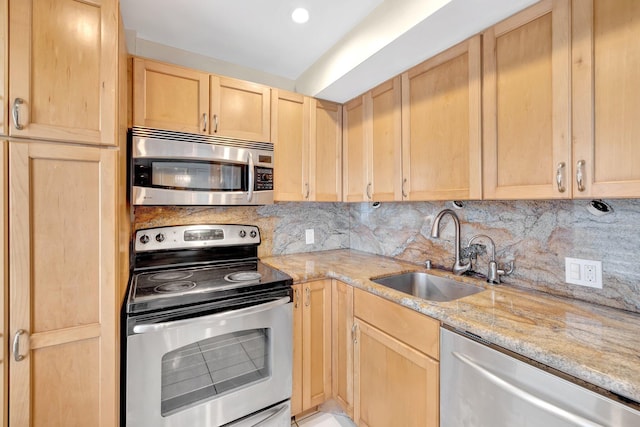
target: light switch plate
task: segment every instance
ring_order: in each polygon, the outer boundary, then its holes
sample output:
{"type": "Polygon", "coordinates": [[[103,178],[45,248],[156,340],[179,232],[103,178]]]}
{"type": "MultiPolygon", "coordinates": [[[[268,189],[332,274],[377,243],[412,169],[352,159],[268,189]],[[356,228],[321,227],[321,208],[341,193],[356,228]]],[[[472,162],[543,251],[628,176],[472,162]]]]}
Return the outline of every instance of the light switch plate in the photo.
{"type": "Polygon", "coordinates": [[[314,242],[314,229],[306,229],[305,232],[305,238],[306,244],[313,244],[314,242]]]}
{"type": "Polygon", "coordinates": [[[565,279],[566,283],[602,289],[602,265],[601,261],[586,260],[566,257],[565,260],[565,279]]]}

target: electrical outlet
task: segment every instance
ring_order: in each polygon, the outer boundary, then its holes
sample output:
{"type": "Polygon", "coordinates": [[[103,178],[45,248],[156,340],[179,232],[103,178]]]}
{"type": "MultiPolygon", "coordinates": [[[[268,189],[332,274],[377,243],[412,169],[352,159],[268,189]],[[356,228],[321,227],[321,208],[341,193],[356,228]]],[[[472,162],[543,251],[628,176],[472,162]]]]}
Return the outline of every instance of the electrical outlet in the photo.
{"type": "Polygon", "coordinates": [[[565,279],[566,283],[602,289],[602,264],[600,261],[586,260],[566,257],[565,260],[565,279]]]}
{"type": "Polygon", "coordinates": [[[306,229],[305,232],[305,238],[306,244],[314,244],[314,229],[306,229]]]}

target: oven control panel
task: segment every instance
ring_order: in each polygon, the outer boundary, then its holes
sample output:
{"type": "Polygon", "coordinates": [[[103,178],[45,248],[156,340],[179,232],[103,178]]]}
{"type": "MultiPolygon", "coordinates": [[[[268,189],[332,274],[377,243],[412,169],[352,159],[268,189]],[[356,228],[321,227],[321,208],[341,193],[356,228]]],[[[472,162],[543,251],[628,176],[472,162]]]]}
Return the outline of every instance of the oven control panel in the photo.
{"type": "Polygon", "coordinates": [[[258,226],[246,225],[212,224],[200,225],[177,226],[161,227],[140,230],[136,231],[134,248],[136,252],[154,251],[161,250],[198,248],[218,246],[257,245],[261,242],[258,226]]]}

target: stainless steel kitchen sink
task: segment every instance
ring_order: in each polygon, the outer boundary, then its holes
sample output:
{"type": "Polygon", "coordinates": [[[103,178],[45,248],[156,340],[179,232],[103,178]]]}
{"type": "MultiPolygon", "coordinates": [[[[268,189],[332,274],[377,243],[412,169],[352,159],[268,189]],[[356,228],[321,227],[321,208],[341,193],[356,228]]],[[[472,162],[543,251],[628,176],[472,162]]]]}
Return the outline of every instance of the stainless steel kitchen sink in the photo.
{"type": "Polygon", "coordinates": [[[458,282],[454,280],[429,274],[424,272],[411,272],[376,278],[370,278],[374,282],[383,285],[401,292],[431,301],[445,302],[459,299],[486,290],[482,288],[458,282]]]}

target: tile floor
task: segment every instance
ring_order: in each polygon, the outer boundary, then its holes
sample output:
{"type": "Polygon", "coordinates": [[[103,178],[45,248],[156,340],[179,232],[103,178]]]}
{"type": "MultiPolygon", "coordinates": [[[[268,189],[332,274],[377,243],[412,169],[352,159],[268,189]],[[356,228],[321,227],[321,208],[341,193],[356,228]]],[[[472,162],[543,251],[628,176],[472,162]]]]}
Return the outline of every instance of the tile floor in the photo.
{"type": "Polygon", "coordinates": [[[303,418],[292,421],[291,427],[355,427],[355,425],[349,417],[341,411],[337,403],[330,401],[319,407],[319,411],[303,418]]]}

